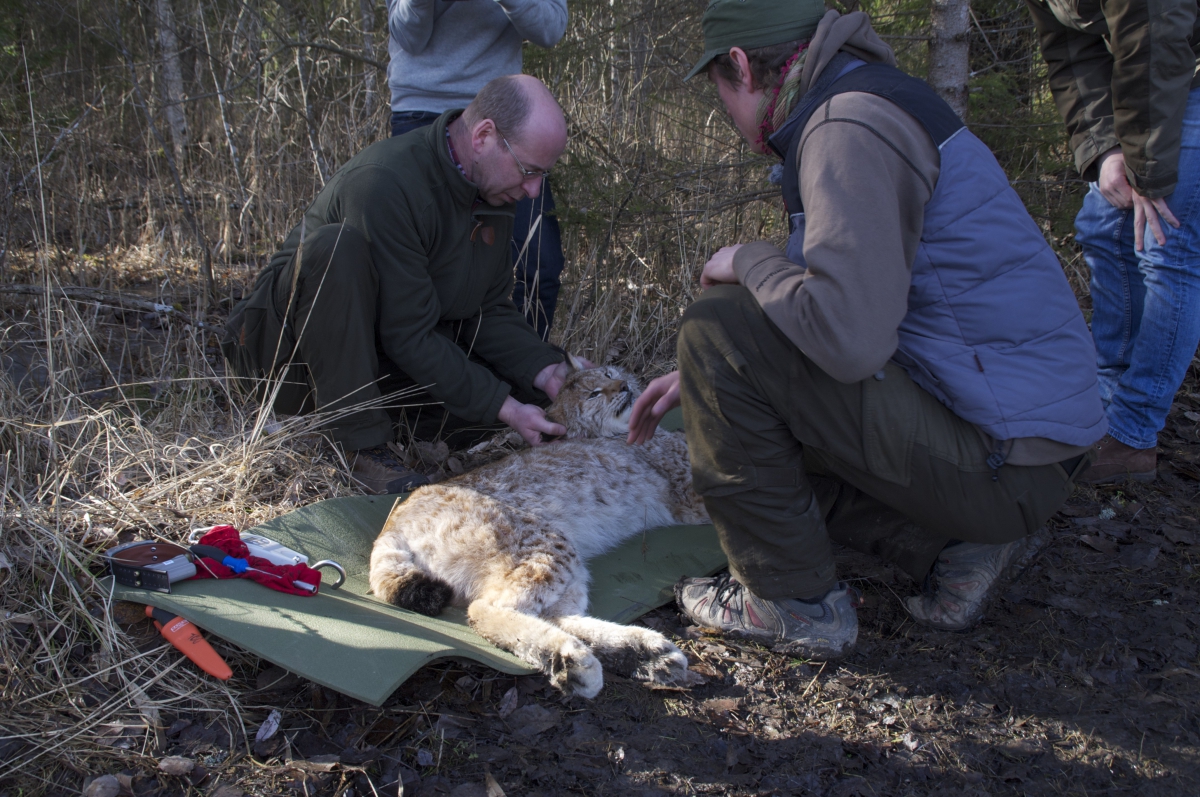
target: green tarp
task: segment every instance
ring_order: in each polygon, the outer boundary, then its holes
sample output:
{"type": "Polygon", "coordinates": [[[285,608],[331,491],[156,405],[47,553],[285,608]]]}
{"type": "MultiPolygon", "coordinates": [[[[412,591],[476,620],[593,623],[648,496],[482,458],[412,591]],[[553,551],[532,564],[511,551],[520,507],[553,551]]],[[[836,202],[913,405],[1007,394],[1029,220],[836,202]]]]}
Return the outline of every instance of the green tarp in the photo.
{"type": "MultiPolygon", "coordinates": [[[[246,580],[176,582],[170,595],[114,585],[112,598],[157,606],[177,613],[212,635],[218,636],[298,675],[374,705],[380,705],[401,684],[424,664],[443,658],[469,659],[512,674],[533,672],[526,664],[482,639],[468,627],[463,610],[451,609],[432,619],[378,601],[368,593],[367,574],[371,547],[394,503],[403,496],[361,496],[321,501],[255,527],[253,531],[308,555],[311,561],[331,558],[344,566],[349,577],[340,590],[328,588],[335,572],[324,569],[326,582],[317,596],[305,597],[279,593],[246,580]]],[[[673,599],[672,586],[681,576],[712,574],[726,563],[712,526],[676,526],[652,530],[591,561],[590,614],[624,624],[673,599]]],[[[678,414],[663,421],[666,428],[678,428],[678,414]]]]}

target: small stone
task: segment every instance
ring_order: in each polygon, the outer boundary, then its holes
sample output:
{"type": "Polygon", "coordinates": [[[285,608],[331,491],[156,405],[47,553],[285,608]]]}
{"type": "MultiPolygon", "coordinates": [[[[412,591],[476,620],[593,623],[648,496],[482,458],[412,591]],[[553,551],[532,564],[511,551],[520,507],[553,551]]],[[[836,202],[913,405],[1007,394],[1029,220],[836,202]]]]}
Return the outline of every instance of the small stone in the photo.
{"type": "Polygon", "coordinates": [[[531,738],[557,725],[560,718],[560,712],[546,709],[536,704],[530,704],[514,711],[506,720],[516,736],[531,738]]]}
{"type": "Polygon", "coordinates": [[[1046,602],[1050,605],[1056,608],[1065,610],[1084,617],[1093,617],[1097,616],[1093,602],[1086,599],[1057,594],[1048,597],[1046,602]]]}
{"type": "Polygon", "coordinates": [[[120,794],[121,788],[119,780],[112,774],[101,776],[91,781],[85,789],[83,793],[84,797],[116,797],[120,794]]]}
{"type": "Polygon", "coordinates": [[[717,716],[723,715],[740,708],[740,700],[733,698],[715,698],[701,702],[700,707],[708,713],[717,716]]]}
{"type": "Polygon", "coordinates": [[[1121,565],[1129,569],[1140,569],[1151,565],[1157,557],[1160,551],[1159,547],[1144,543],[1136,543],[1124,547],[1118,557],[1121,565]]]}
{"type": "Polygon", "coordinates": [[[170,725],[165,734],[167,738],[175,738],[187,728],[192,725],[192,720],[187,718],[178,718],[170,725]]]}
{"type": "Polygon", "coordinates": [[[1162,527],[1162,534],[1171,542],[1175,544],[1196,545],[1196,535],[1194,531],[1189,530],[1169,525],[1162,527]]]}
{"type": "Polygon", "coordinates": [[[1032,758],[1046,752],[1048,747],[1045,741],[1038,739],[1022,738],[997,746],[998,751],[1006,757],[1014,760],[1032,758]]]}
{"type": "Polygon", "coordinates": [[[196,765],[194,761],[188,758],[180,756],[168,756],[160,761],[158,765],[158,770],[166,774],[177,777],[187,775],[194,769],[196,765]]]}
{"type": "Polygon", "coordinates": [[[486,793],[486,797],[506,797],[505,793],[499,784],[489,771],[485,775],[484,785],[486,793]]]}
{"type": "Polygon", "coordinates": [[[1095,551],[1109,555],[1114,555],[1118,553],[1119,546],[1113,541],[1100,536],[1084,535],[1079,536],[1080,541],[1095,551]]]}
{"type": "Polygon", "coordinates": [[[500,702],[498,709],[499,718],[505,719],[516,710],[519,700],[519,692],[518,688],[514,686],[505,692],[500,702]]]}
{"type": "Polygon", "coordinates": [[[281,720],[281,713],[276,709],[271,711],[267,718],[259,728],[255,737],[255,742],[262,742],[272,739],[279,729],[281,720]]]}

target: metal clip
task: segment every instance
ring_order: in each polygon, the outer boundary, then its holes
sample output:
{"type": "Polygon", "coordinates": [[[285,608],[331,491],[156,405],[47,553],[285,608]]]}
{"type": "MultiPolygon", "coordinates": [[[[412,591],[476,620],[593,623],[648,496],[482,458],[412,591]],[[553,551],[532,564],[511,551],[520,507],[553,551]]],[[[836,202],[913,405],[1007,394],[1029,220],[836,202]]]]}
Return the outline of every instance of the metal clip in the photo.
{"type": "Polygon", "coordinates": [[[337,571],[338,577],[333,583],[329,585],[331,589],[336,589],[343,585],[346,579],[347,575],[343,566],[332,560],[322,560],[310,565],[311,568],[319,570],[324,567],[331,567],[337,571]]]}

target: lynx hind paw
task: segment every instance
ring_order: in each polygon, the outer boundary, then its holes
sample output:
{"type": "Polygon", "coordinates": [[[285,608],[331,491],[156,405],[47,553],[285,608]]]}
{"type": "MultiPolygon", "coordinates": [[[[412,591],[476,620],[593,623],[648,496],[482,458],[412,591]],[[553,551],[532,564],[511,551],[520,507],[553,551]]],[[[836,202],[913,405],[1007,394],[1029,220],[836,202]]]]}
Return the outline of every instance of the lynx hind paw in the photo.
{"type": "Polygon", "coordinates": [[[651,656],[642,661],[633,674],[634,679],[662,686],[689,687],[703,682],[703,678],[689,669],[689,663],[685,654],[670,642],[664,639],[662,651],[646,651],[651,656]]]}
{"type": "Polygon", "coordinates": [[[602,665],[587,646],[577,640],[571,640],[552,654],[547,673],[551,685],[568,695],[592,699],[598,694],[603,685],[603,674],[602,665]]]}
{"type": "Polygon", "coordinates": [[[453,587],[420,571],[410,570],[402,574],[385,573],[379,578],[373,580],[373,590],[377,596],[389,603],[428,616],[437,616],[453,598],[453,587]]]}

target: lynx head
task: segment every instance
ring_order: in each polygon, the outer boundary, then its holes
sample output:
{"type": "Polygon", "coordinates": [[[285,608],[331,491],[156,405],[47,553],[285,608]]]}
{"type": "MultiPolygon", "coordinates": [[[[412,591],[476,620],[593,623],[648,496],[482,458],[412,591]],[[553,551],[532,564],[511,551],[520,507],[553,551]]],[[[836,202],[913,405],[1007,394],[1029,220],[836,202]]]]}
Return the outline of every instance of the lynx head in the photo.
{"type": "Polygon", "coordinates": [[[554,402],[546,412],[546,418],[567,427],[567,438],[621,437],[627,435],[630,414],[635,400],[641,393],[641,386],[633,375],[615,365],[587,369],[572,355],[568,354],[568,363],[571,369],[554,402]]]}

